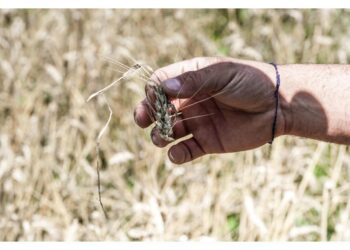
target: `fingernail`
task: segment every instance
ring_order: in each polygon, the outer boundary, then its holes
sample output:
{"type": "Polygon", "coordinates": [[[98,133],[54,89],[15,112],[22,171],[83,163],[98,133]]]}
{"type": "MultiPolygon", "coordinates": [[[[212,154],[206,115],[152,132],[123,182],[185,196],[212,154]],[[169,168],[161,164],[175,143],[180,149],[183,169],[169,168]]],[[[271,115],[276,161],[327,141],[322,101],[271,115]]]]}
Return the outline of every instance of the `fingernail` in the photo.
{"type": "Polygon", "coordinates": [[[181,84],[179,80],[175,78],[170,78],[172,79],[169,79],[165,81],[164,82],[165,87],[169,90],[172,91],[179,91],[181,88],[181,84]]]}
{"type": "Polygon", "coordinates": [[[185,155],[183,151],[179,148],[175,146],[174,147],[170,149],[168,154],[171,161],[176,164],[182,164],[185,160],[185,155]]]}

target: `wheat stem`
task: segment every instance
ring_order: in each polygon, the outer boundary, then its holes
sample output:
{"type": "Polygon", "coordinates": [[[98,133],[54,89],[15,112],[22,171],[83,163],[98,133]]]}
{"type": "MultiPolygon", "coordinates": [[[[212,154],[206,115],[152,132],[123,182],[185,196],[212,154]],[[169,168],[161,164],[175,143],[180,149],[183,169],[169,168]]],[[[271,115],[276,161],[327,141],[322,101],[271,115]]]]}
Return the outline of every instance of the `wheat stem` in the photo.
{"type": "Polygon", "coordinates": [[[99,202],[104,213],[106,219],[108,219],[108,216],[106,211],[103,205],[101,196],[101,192],[100,173],[100,140],[103,135],[108,127],[109,124],[111,120],[113,113],[111,107],[108,102],[105,96],[103,95],[104,98],[109,110],[109,117],[106,123],[99,133],[97,137],[96,147],[97,159],[97,164],[96,168],[97,174],[97,181],[99,202]]]}

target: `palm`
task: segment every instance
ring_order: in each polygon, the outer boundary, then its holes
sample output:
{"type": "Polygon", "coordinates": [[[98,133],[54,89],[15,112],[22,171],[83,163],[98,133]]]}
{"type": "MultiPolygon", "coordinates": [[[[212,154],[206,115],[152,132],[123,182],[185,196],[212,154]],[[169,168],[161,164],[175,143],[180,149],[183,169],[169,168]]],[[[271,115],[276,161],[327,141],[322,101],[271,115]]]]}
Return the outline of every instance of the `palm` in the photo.
{"type": "MultiPolygon", "coordinates": [[[[191,134],[201,148],[206,153],[221,153],[245,150],[253,148],[264,144],[268,138],[266,138],[266,133],[262,131],[271,126],[264,126],[264,128],[258,128],[256,124],[262,124],[262,122],[257,121],[257,119],[269,122],[266,112],[261,112],[257,113],[238,109],[227,105],[214,98],[195,104],[198,100],[194,99],[193,101],[194,105],[182,111],[182,116],[184,120],[181,125],[175,125],[176,129],[180,130],[183,129],[187,131],[177,131],[181,133],[191,134]],[[260,130],[265,136],[259,136],[256,131],[260,130]]],[[[186,105],[192,105],[188,101],[186,105]]]]}

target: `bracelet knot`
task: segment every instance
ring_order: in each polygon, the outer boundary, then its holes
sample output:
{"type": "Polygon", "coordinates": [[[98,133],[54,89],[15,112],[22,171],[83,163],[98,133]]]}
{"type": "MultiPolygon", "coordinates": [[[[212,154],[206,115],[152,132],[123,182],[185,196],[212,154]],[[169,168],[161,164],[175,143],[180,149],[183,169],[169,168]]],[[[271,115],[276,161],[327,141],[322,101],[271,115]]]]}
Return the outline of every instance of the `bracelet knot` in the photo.
{"type": "Polygon", "coordinates": [[[276,87],[274,92],[275,102],[275,106],[274,117],[272,127],[272,134],[271,139],[269,142],[269,144],[272,144],[274,140],[276,131],[277,121],[278,110],[279,102],[279,95],[280,79],[280,75],[276,64],[272,62],[269,64],[273,65],[274,68],[276,72],[276,87]]]}

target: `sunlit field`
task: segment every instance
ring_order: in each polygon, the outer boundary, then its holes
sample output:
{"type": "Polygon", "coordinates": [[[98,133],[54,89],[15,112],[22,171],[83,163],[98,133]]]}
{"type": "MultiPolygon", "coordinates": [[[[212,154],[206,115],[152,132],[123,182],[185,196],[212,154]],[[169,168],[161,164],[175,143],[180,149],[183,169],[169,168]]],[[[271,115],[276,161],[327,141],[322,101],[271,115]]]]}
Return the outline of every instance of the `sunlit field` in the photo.
{"type": "Polygon", "coordinates": [[[289,241],[350,240],[350,156],[348,147],[292,137],[278,137],[272,146],[267,145],[253,151],[207,156],[181,166],[172,164],[167,157],[167,149],[155,148],[149,137],[150,128],[143,130],[135,125],[133,115],[134,106],[144,98],[145,83],[136,78],[121,82],[107,91],[105,96],[113,111],[111,122],[101,139],[99,155],[101,159],[101,197],[109,218],[105,217],[98,200],[96,162],[96,138],[108,119],[109,113],[105,99],[100,96],[86,103],[88,96],[121,76],[124,70],[115,61],[132,66],[135,61],[149,65],[154,69],[178,61],[200,56],[224,56],[283,64],[296,63],[350,63],[350,11],[332,10],[111,10],[33,10],[11,11],[0,10],[0,240],[160,240],[289,241]]]}

